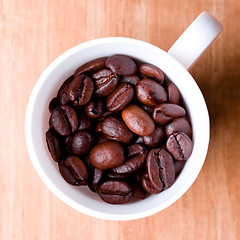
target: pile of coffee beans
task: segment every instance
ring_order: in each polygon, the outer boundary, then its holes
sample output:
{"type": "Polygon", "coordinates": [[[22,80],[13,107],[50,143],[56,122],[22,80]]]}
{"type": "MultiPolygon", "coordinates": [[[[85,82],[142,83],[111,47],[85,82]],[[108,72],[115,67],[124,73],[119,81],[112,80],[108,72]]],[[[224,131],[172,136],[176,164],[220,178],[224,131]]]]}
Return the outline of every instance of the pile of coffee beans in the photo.
{"type": "Polygon", "coordinates": [[[174,84],[166,80],[162,71],[154,65],[137,61],[124,54],[95,59],[80,66],[71,77],[65,80],[58,91],[57,96],[50,101],[49,108],[51,115],[49,121],[49,129],[46,133],[46,140],[51,155],[54,161],[58,162],[59,170],[62,176],[69,184],[77,186],[82,185],[88,185],[90,189],[98,194],[106,202],[113,204],[120,204],[128,202],[133,196],[139,199],[144,199],[147,195],[160,193],[171,186],[181,171],[186,161],[191,155],[193,146],[192,139],[192,130],[185,110],[181,101],[179,90],[174,84]]]}

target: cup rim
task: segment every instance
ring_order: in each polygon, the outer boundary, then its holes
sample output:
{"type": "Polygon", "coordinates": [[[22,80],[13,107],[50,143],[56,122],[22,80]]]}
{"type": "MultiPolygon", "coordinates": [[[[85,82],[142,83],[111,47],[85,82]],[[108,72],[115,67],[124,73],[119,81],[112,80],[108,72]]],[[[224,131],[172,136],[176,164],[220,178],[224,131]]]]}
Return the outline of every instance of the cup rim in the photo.
{"type": "Polygon", "coordinates": [[[209,116],[207,108],[206,103],[200,90],[195,81],[187,70],[176,60],[170,55],[166,52],[156,46],[146,42],[139,40],[131,38],[119,37],[108,37],[106,38],[100,38],[88,41],[80,44],[68,50],[63,53],[52,62],[43,72],[36,83],[32,91],[28,104],[26,111],[25,124],[25,134],[28,152],[31,160],[35,169],[42,180],[51,192],[52,192],[60,199],[68,205],[81,212],[90,216],[99,218],[107,220],[130,220],[137,219],[149,216],[154,214],[166,208],[172,204],[182,196],[191,186],[196,179],[204,163],[207,154],[210,137],[210,123],[209,116]],[[63,61],[69,57],[76,52],[89,47],[100,44],[105,43],[122,42],[129,43],[129,42],[153,49],[156,51],[160,51],[176,65],[181,68],[191,77],[199,92],[205,105],[205,110],[206,128],[205,139],[202,156],[203,160],[199,163],[197,167],[188,180],[176,194],[159,206],[154,207],[147,210],[136,213],[132,213],[128,214],[120,215],[105,213],[88,208],[79,204],[74,201],[62,191],[51,181],[46,173],[39,163],[39,160],[34,149],[32,138],[31,125],[33,109],[39,90],[49,74],[63,61]]]}

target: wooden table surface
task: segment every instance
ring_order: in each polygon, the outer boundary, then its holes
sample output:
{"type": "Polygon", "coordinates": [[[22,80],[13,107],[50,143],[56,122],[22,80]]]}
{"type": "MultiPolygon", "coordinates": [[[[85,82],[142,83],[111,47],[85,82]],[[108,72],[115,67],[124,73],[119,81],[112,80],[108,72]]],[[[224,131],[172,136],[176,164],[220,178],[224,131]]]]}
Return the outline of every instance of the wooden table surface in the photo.
{"type": "Polygon", "coordinates": [[[86,239],[127,240],[134,239],[155,240],[220,239],[229,240],[240,239],[240,189],[239,185],[240,169],[240,106],[239,102],[240,92],[240,28],[239,22],[240,4],[239,0],[171,0],[167,1],[159,0],[71,0],[67,1],[47,0],[38,1],[30,0],[1,0],[0,5],[0,115],[1,119],[0,132],[0,217],[0,240],[68,239],[75,240],[86,239]],[[204,54],[191,71],[205,97],[211,117],[211,139],[208,154],[203,168],[196,181],[184,196],[167,209],[147,218],[127,222],[99,220],[80,213],[66,205],[51,193],[40,179],[33,167],[27,151],[24,132],[25,112],[30,94],[42,71],[59,55],[66,50],[78,44],[91,39],[110,36],[125,36],[147,41],[167,51],[182,32],[202,11],[208,11],[222,22],[224,30],[214,43],[204,54]]]}

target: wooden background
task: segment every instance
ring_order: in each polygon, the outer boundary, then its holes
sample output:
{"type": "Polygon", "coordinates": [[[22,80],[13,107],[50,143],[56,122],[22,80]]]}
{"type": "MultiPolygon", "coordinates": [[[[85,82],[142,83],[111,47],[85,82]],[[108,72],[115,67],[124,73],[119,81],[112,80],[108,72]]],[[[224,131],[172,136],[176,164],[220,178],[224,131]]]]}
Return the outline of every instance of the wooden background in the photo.
{"type": "Polygon", "coordinates": [[[88,239],[125,240],[135,239],[158,240],[219,239],[230,240],[239,239],[240,231],[240,189],[239,185],[240,169],[240,106],[239,102],[240,92],[240,29],[239,25],[240,5],[239,0],[155,0],[70,0],[66,1],[48,0],[0,0],[0,121],[0,240],[32,240],[36,239],[51,240],[55,239],[72,240],[88,239]],[[222,22],[224,30],[215,42],[204,54],[191,71],[206,99],[211,118],[211,138],[208,155],[202,170],[194,184],[184,196],[170,207],[159,213],[144,219],[125,222],[104,221],[87,216],[72,209],[59,200],[47,189],[34,170],[26,149],[24,130],[25,112],[30,94],[41,72],[58,56],[66,50],[84,41],[100,37],[115,36],[125,36],[143,40],[156,45],[167,51],[188,25],[204,10],[212,14],[222,22]]]}

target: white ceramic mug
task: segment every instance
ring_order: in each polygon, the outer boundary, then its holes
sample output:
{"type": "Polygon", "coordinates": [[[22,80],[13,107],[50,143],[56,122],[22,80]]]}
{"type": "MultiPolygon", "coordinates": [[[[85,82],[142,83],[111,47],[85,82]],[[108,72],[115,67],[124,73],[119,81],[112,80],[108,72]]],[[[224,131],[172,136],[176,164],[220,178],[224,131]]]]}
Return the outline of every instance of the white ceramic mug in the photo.
{"type": "Polygon", "coordinates": [[[207,107],[201,92],[194,80],[187,70],[190,68],[208,46],[217,36],[221,32],[222,28],[221,24],[213,17],[204,11],[190,26],[176,42],[169,51],[168,53],[148,43],[134,39],[117,37],[118,38],[103,38],[90,41],[81,44],[65,52],[49,65],[40,77],[33,90],[28,105],[26,115],[25,130],[27,146],[31,160],[37,172],[48,188],[59,198],[68,205],[81,212],[99,218],[113,220],[128,220],[142,218],[158,212],[169,206],[183,195],[189,188],[195,180],[201,169],[206,157],[209,141],[209,117],[207,107]],[[148,63],[155,65],[164,71],[166,75],[179,89],[189,114],[193,131],[193,141],[194,145],[192,155],[187,161],[181,173],[172,186],[159,194],[152,195],[143,200],[128,203],[121,205],[113,205],[103,202],[97,194],[92,192],[86,187],[75,187],[68,184],[59,173],[57,163],[52,160],[47,147],[45,138],[45,134],[48,128],[48,121],[50,114],[48,110],[48,106],[49,102],[56,94],[63,81],[75,71],[77,67],[86,62],[100,57],[113,55],[115,54],[124,54],[148,63]]]}

